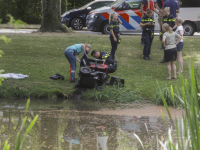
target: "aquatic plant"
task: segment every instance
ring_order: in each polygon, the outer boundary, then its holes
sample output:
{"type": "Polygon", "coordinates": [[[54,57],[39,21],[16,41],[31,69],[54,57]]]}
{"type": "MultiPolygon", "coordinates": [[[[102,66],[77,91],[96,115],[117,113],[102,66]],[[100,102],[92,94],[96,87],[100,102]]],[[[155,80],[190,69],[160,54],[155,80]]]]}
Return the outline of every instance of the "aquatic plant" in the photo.
{"type": "MultiPolygon", "coordinates": [[[[26,115],[29,107],[30,101],[30,100],[29,98],[26,104],[24,115],[23,119],[22,120],[21,126],[19,132],[17,134],[15,145],[15,149],[13,150],[19,150],[21,149],[26,138],[32,128],[36,122],[38,117],[38,115],[35,116],[33,120],[32,120],[30,124],[26,130],[25,134],[22,137],[22,132],[24,129],[24,127],[27,121],[27,117],[26,115]]],[[[10,149],[10,145],[8,144],[8,140],[5,141],[7,142],[5,142],[3,150],[8,150],[10,149]]]]}
{"type": "MultiPolygon", "coordinates": [[[[177,93],[174,93],[173,87],[171,87],[172,102],[174,103],[174,95],[177,95],[177,97],[182,105],[183,103],[184,109],[182,115],[182,119],[177,118],[173,120],[169,110],[168,105],[163,93],[159,87],[160,94],[162,98],[163,103],[167,111],[173,127],[168,129],[168,136],[165,142],[162,141],[157,138],[157,140],[159,144],[157,146],[157,150],[162,150],[160,149],[169,150],[199,150],[200,148],[200,132],[199,125],[200,127],[199,116],[199,96],[197,82],[195,75],[193,62],[191,59],[190,72],[190,82],[188,82],[188,80],[183,78],[182,74],[180,74],[181,90],[181,94],[177,93]],[[172,129],[175,129],[176,133],[176,138],[174,139],[173,140],[172,133],[172,129]]],[[[162,112],[161,112],[164,123],[165,123],[165,117],[164,117],[162,112]]],[[[136,134],[135,136],[139,139],[139,138],[136,134]]],[[[143,146],[142,142],[140,141],[142,146],[143,146]]],[[[151,149],[153,150],[152,146],[151,149]]]]}

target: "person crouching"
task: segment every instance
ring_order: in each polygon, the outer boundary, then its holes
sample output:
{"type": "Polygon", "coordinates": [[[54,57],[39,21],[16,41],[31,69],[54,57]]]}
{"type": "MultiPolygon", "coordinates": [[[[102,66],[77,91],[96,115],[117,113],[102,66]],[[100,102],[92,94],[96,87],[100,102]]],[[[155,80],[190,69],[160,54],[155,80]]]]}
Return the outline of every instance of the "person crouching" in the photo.
{"type": "Polygon", "coordinates": [[[70,82],[75,82],[75,77],[76,63],[76,59],[79,63],[80,61],[77,57],[81,52],[86,53],[90,51],[91,49],[91,45],[87,44],[76,44],[71,46],[70,46],[66,48],[64,54],[65,54],[65,58],[66,57],[70,64],[70,82]]]}
{"type": "Polygon", "coordinates": [[[153,16],[153,12],[149,9],[147,10],[147,14],[143,16],[141,21],[140,23],[140,27],[144,28],[143,29],[144,46],[143,53],[144,57],[143,55],[143,59],[148,60],[152,58],[149,56],[151,51],[151,47],[153,40],[154,36],[154,32],[155,22],[152,16],[153,16]]]}

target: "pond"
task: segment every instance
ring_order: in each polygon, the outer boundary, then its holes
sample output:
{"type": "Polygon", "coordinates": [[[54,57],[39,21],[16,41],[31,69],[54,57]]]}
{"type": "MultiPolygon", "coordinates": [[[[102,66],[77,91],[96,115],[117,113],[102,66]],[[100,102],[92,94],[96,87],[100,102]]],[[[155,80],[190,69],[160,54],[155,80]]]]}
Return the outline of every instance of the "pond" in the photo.
{"type": "MultiPolygon", "coordinates": [[[[27,129],[34,116],[39,115],[38,119],[22,146],[22,150],[67,150],[123,150],[137,150],[141,149],[141,145],[134,135],[135,132],[148,150],[150,147],[149,139],[150,140],[156,150],[157,135],[159,139],[166,139],[167,135],[167,129],[163,122],[160,111],[161,109],[167,117],[164,107],[159,106],[135,104],[130,104],[118,105],[104,102],[73,100],[63,100],[59,101],[53,100],[31,100],[28,113],[27,112],[28,121],[25,127],[27,129]],[[146,129],[145,124],[147,125],[148,133],[146,129]]],[[[14,149],[16,136],[21,126],[23,116],[26,103],[26,100],[0,100],[0,149],[3,149],[4,142],[7,138],[12,149],[14,149]]],[[[175,110],[171,108],[170,111],[174,114],[181,114],[181,110],[175,110]]],[[[167,119],[167,127],[171,126],[169,119],[167,119]]]]}

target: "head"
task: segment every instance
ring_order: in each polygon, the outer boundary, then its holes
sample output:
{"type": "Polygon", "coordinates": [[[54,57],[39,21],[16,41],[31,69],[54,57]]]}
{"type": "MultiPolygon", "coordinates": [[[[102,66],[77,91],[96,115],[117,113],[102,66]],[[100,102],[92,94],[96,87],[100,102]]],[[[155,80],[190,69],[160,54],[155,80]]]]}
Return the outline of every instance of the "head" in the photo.
{"type": "Polygon", "coordinates": [[[167,32],[172,33],[172,28],[166,23],[165,22],[162,26],[162,28],[163,32],[167,32]]]}
{"type": "Polygon", "coordinates": [[[150,17],[154,16],[153,15],[153,14],[152,10],[148,9],[147,9],[146,13],[147,11],[147,16],[150,17]]]}
{"type": "Polygon", "coordinates": [[[165,16],[169,16],[170,12],[170,7],[165,7],[163,11],[163,12],[165,16]]]}
{"type": "Polygon", "coordinates": [[[94,49],[91,53],[91,57],[92,56],[98,59],[100,56],[100,52],[95,50],[94,49]]]}
{"type": "Polygon", "coordinates": [[[85,49],[87,54],[91,49],[91,45],[89,44],[85,44],[85,49]]]}
{"type": "Polygon", "coordinates": [[[176,17],[175,22],[176,25],[180,25],[185,21],[180,17],[176,17]]]}
{"type": "Polygon", "coordinates": [[[116,13],[112,13],[110,16],[110,19],[108,20],[113,20],[113,21],[117,20],[118,17],[116,13]]]}

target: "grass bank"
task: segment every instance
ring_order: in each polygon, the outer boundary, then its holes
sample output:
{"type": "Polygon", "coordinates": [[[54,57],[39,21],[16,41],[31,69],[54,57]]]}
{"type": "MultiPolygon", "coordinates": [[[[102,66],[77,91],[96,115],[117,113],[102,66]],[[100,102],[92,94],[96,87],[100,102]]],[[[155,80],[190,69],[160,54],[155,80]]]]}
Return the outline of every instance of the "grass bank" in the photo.
{"type": "MultiPolygon", "coordinates": [[[[4,50],[4,54],[0,61],[0,68],[6,71],[3,73],[21,73],[29,76],[28,78],[20,80],[10,79],[4,80],[0,89],[0,97],[6,98],[10,97],[33,98],[47,98],[70,97],[74,90],[74,83],[69,83],[69,64],[64,55],[65,48],[76,43],[88,43],[92,45],[92,49],[109,52],[111,48],[108,35],[98,35],[75,33],[43,33],[21,34],[4,34],[12,40],[8,45],[1,41],[0,42],[0,49],[4,50]],[[61,73],[65,78],[65,80],[52,80],[48,77],[57,73],[61,73]]],[[[140,45],[140,36],[132,35],[130,36],[122,35],[122,40],[116,53],[116,59],[118,62],[118,70],[114,73],[109,75],[120,77],[125,79],[125,86],[124,88],[127,93],[132,92],[134,96],[133,100],[137,99],[140,100],[142,99],[155,100],[158,90],[156,80],[161,84],[161,88],[170,87],[170,85],[176,86],[180,85],[179,79],[171,80],[164,80],[167,76],[166,64],[159,63],[163,57],[163,50],[160,50],[160,42],[157,35],[153,42],[151,56],[153,59],[149,61],[142,60],[142,48],[140,45]]],[[[184,71],[183,76],[189,79],[188,66],[189,59],[191,55],[194,57],[194,61],[198,62],[200,50],[198,45],[199,37],[184,37],[184,47],[183,51],[184,65],[184,71]]],[[[97,92],[93,89],[88,89],[85,94],[84,98],[93,98],[97,92]]],[[[107,91],[112,91],[111,87],[107,87],[107,91]]],[[[119,89],[115,91],[119,93],[119,89]]],[[[78,72],[78,65],[76,72],[78,72]]]]}

